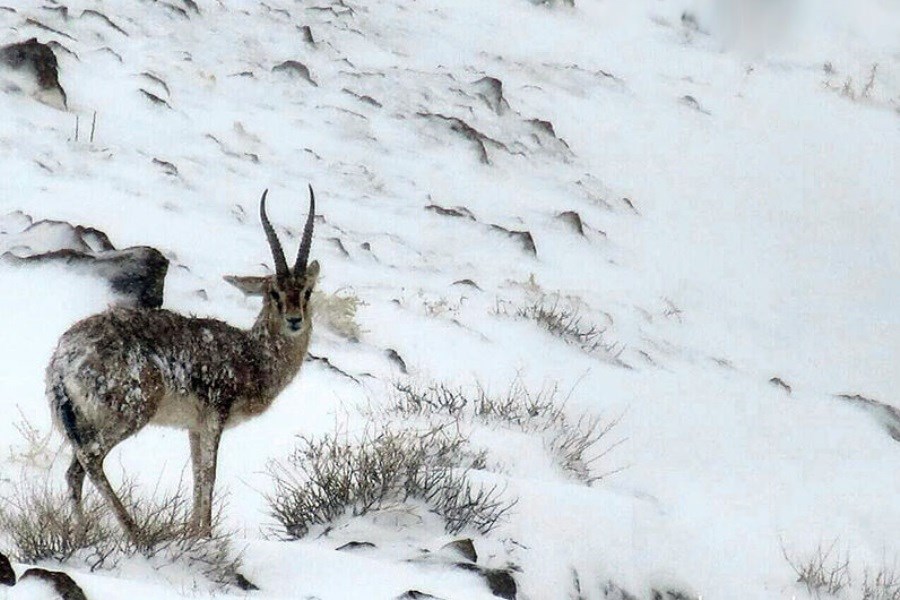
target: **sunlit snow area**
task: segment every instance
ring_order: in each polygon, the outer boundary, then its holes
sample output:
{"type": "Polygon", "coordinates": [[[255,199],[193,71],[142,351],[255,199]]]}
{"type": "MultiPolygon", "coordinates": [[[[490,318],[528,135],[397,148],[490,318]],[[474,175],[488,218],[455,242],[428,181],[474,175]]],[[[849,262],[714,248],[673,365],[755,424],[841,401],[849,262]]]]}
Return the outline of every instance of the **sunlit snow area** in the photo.
{"type": "MultiPolygon", "coordinates": [[[[317,200],[312,255],[321,265],[310,359],[267,412],[224,433],[218,463],[219,531],[255,592],[214,578],[191,556],[126,554],[98,565],[90,548],[38,565],[70,574],[90,600],[228,597],[392,600],[396,598],[564,600],[767,600],[834,596],[850,600],[898,600],[900,593],[900,6],[897,0],[574,0],[140,0],[0,0],[0,47],[34,38],[53,47],[67,103],[39,88],[32,73],[0,64],[0,475],[0,510],[15,516],[28,489],[63,492],[71,454],[44,397],[44,372],[59,336],[78,320],[123,300],[103,279],[65,262],[10,259],[72,246],[68,228],[35,226],[43,219],[98,229],[117,248],[152,246],[169,261],[162,307],[249,328],[262,305],[225,282],[222,276],[271,274],[274,261],[258,218],[261,192],[290,262],[297,250],[313,185],[317,200]],[[452,474],[501,512],[488,528],[467,521],[457,528],[428,498],[389,498],[363,510],[355,503],[307,529],[287,531],[272,511],[279,476],[311,441],[335,440],[353,447],[392,433],[433,440],[436,430],[452,441],[452,474]],[[450,391],[469,402],[464,409],[410,409],[409,393],[450,391]],[[473,409],[477,399],[516,399],[520,408],[473,409]],[[470,538],[478,558],[460,556],[449,543],[470,538]],[[487,574],[503,574],[516,590],[497,588],[487,574]]],[[[112,451],[104,467],[112,482],[153,503],[180,488],[191,498],[191,459],[185,431],[150,426],[112,451]]],[[[26,580],[0,590],[0,598],[55,598],[46,583],[26,580]]],[[[0,531],[0,549],[20,575],[29,568],[12,531],[0,531]]]]}

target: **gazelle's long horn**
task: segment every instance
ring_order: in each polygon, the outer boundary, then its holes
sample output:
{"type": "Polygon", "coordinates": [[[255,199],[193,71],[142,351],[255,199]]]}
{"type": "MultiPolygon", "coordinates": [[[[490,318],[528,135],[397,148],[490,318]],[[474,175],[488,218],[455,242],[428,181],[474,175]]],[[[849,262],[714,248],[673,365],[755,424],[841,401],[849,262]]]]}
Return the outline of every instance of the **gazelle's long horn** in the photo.
{"type": "Polygon", "coordinates": [[[305,273],[308,261],[311,246],[314,223],[315,207],[315,198],[313,188],[309,185],[310,202],[308,215],[294,268],[294,274],[298,276],[305,273]]]}
{"type": "Polygon", "coordinates": [[[267,216],[265,206],[268,189],[263,192],[260,204],[260,217],[273,257],[275,264],[276,278],[283,279],[289,275],[289,271],[281,244],[267,216]]]}

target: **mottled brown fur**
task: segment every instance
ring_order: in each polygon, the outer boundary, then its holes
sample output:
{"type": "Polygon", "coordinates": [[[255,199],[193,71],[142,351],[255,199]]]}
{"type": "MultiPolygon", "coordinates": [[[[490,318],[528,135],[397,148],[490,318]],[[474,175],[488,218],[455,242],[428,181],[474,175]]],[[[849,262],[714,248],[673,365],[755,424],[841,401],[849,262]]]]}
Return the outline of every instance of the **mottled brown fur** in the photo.
{"type": "MultiPolygon", "coordinates": [[[[112,308],[74,324],[61,338],[46,371],[47,393],[55,421],[72,445],[75,454],[67,475],[71,498],[79,510],[85,473],[111,504],[122,526],[136,542],[140,539],[138,528],[120,502],[103,473],[102,463],[112,448],[147,425],[154,424],[188,429],[191,448],[194,483],[193,524],[201,535],[209,533],[218,446],[223,430],[264,412],[298,372],[307,352],[311,335],[310,295],[318,278],[319,263],[301,264],[286,272],[283,257],[276,258],[277,275],[263,278],[229,278],[230,282],[264,299],[262,309],[252,328],[246,331],[215,319],[189,317],[163,309],[112,308]]],[[[263,211],[264,227],[270,230],[263,211]]],[[[281,251],[270,241],[274,253],[281,251]]]]}

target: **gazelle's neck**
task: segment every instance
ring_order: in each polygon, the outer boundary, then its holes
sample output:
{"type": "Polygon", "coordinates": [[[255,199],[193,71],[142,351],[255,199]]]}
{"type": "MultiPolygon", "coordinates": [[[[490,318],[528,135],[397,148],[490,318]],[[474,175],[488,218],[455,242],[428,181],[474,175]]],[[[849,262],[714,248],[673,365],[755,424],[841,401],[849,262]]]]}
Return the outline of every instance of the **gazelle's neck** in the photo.
{"type": "Polygon", "coordinates": [[[311,326],[307,325],[301,331],[294,333],[289,333],[285,331],[280,319],[273,317],[263,309],[250,331],[250,335],[257,347],[263,369],[268,375],[265,387],[269,388],[267,395],[273,396],[278,394],[293,378],[299,370],[305,358],[311,340],[311,326]]]}

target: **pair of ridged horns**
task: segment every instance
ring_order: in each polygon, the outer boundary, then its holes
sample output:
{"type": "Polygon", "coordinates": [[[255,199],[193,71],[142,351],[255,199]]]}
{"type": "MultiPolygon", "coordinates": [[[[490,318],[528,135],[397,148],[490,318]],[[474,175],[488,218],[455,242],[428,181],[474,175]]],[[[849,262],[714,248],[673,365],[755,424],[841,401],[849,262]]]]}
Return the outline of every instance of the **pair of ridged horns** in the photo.
{"type": "Polygon", "coordinates": [[[268,188],[263,192],[260,204],[260,217],[274,260],[277,279],[282,280],[288,278],[292,275],[298,277],[305,274],[308,262],[311,245],[314,222],[315,206],[315,200],[313,188],[309,185],[310,202],[309,211],[295,263],[292,270],[287,265],[283,249],[274,229],[267,216],[265,207],[268,188]]]}

